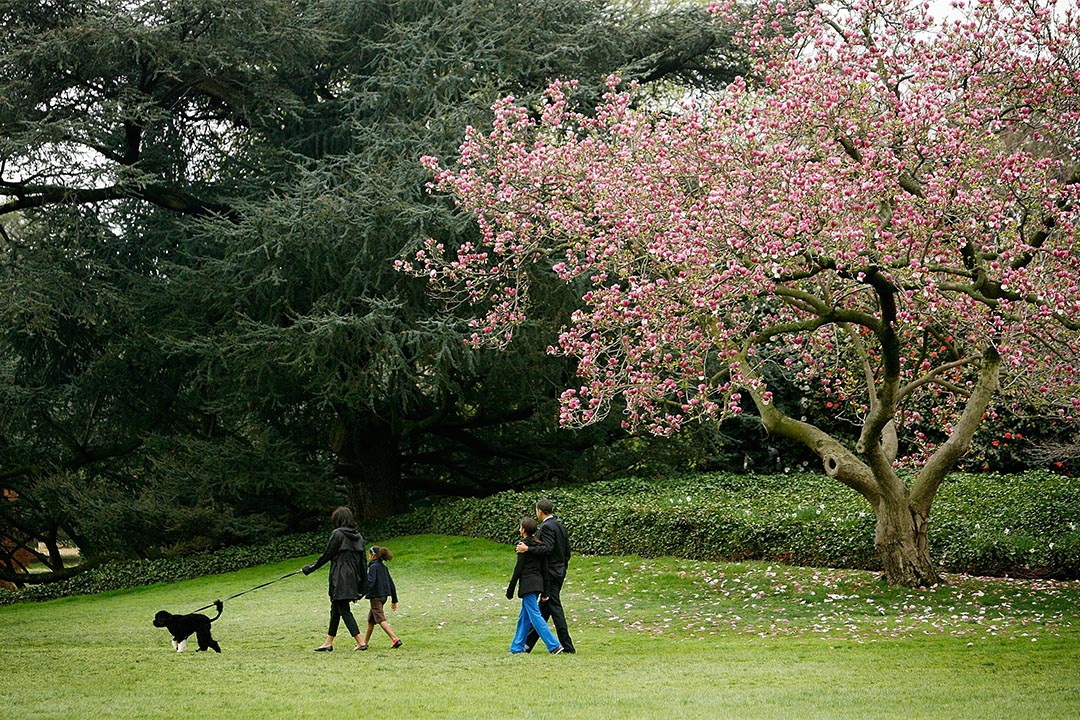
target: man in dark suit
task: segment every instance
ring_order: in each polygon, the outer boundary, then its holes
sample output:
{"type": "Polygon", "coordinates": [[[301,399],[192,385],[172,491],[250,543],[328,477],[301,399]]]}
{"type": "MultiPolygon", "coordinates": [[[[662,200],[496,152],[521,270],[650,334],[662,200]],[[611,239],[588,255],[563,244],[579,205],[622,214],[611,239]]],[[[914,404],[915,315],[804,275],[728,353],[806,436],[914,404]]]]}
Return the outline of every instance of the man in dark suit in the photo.
{"type": "MultiPolygon", "coordinates": [[[[536,514],[541,526],[537,535],[540,545],[527,545],[521,541],[515,548],[518,553],[528,552],[546,555],[548,560],[548,570],[550,578],[549,593],[545,602],[541,597],[540,607],[541,614],[545,621],[549,618],[553,621],[556,633],[565,653],[575,653],[575,648],[568,631],[564,610],[561,603],[560,594],[566,575],[571,552],[567,533],[563,525],[553,514],[553,505],[550,500],[541,498],[536,504],[536,514]]],[[[537,632],[530,630],[526,643],[526,652],[530,651],[538,639],[537,632]]]]}

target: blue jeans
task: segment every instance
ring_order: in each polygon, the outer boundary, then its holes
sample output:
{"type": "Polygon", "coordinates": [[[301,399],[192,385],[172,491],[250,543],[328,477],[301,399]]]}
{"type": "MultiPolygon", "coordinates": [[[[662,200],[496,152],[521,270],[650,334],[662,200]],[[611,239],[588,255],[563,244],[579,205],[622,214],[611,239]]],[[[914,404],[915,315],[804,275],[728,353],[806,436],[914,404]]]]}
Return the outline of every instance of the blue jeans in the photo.
{"type": "Polygon", "coordinates": [[[510,647],[510,653],[520,653],[525,651],[525,641],[530,629],[534,629],[539,635],[550,652],[559,647],[559,641],[549,627],[540,612],[538,603],[539,593],[531,593],[522,597],[522,605],[517,624],[515,635],[510,647]]]}

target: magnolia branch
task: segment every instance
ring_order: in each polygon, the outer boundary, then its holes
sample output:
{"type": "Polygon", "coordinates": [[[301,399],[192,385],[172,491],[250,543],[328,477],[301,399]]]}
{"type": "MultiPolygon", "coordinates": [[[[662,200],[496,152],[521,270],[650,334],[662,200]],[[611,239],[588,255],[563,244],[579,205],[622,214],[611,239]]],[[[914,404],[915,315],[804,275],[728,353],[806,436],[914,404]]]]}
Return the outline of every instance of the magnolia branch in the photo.
{"type": "MultiPolygon", "coordinates": [[[[935,367],[928,372],[903,386],[898,392],[898,402],[909,397],[918,389],[932,383],[943,384],[940,379],[941,375],[951,370],[974,364],[978,364],[980,359],[977,355],[963,358],[935,367]]],[[[957,393],[965,395],[969,393],[954,385],[950,387],[957,393]]]]}
{"type": "MultiPolygon", "coordinates": [[[[864,374],[870,410],[855,448],[861,452],[867,447],[871,424],[871,420],[883,412],[872,365],[864,344],[860,336],[850,324],[841,325],[849,337],[864,374]]],[[[890,418],[879,433],[882,448],[889,464],[895,460],[899,447],[895,420],[890,418]]],[[[891,415],[896,414],[890,409],[891,415]]]]}
{"type": "MultiPolygon", "coordinates": [[[[833,307],[820,298],[808,292],[785,285],[777,285],[774,291],[775,295],[794,307],[815,314],[822,322],[806,329],[814,329],[828,323],[852,323],[866,327],[876,333],[880,333],[882,326],[881,321],[870,314],[848,309],[838,309],[833,307]]],[[[762,339],[769,337],[765,335],[762,339]]],[[[797,327],[793,329],[803,329],[797,327]]]]}
{"type": "Polygon", "coordinates": [[[1002,359],[996,348],[989,346],[981,356],[979,377],[962,414],[946,441],[932,454],[920,472],[911,493],[912,508],[925,514],[929,513],[931,503],[942,480],[970,446],[972,437],[993,397],[999,388],[1002,359]]]}
{"type": "Polygon", "coordinates": [[[852,488],[869,500],[872,504],[876,504],[879,494],[878,486],[868,467],[838,441],[812,424],[792,418],[777,408],[775,404],[766,400],[761,389],[764,385],[761,378],[753,368],[744,353],[737,359],[739,370],[744,380],[744,386],[750,394],[758,410],[763,425],[767,430],[803,443],[817,454],[822,460],[826,473],[852,488]]]}

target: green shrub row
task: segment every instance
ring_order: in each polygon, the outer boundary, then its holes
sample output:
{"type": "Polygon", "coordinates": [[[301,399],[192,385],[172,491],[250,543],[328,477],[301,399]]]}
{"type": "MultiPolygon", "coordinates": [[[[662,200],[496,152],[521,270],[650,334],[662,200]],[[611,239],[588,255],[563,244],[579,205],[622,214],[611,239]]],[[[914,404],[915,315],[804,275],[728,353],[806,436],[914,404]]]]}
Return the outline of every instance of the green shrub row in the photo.
{"type": "MultiPolygon", "coordinates": [[[[763,475],[706,474],[665,480],[632,478],[568,488],[556,487],[526,492],[504,492],[484,499],[461,499],[432,505],[381,523],[378,529],[384,536],[433,532],[481,537],[503,542],[514,541],[519,518],[531,515],[536,497],[548,496],[571,533],[575,551],[586,554],[636,554],[647,557],[667,555],[706,560],[734,561],[750,559],[774,560],[797,565],[880,569],[873,545],[875,517],[869,505],[853,491],[821,474],[763,475]]],[[[945,571],[972,574],[1080,578],[1080,480],[1040,471],[1012,475],[984,473],[953,475],[942,485],[933,509],[930,528],[931,553],[945,571]]]]}
{"type": "MultiPolygon", "coordinates": [[[[766,475],[706,474],[666,479],[628,478],[579,486],[503,492],[489,497],[443,500],[385,520],[366,523],[362,529],[369,542],[401,535],[432,533],[485,538],[508,543],[516,540],[519,519],[532,515],[537,497],[549,497],[570,532],[574,552],[585,554],[635,554],[646,557],[671,556],[720,561],[772,560],[798,565],[879,569],[873,546],[875,518],[869,505],[851,490],[825,476],[812,474],[766,475]]],[[[1080,578],[1080,480],[1038,471],[1014,475],[954,474],[941,488],[930,520],[931,553],[946,571],[973,574],[1080,578]]],[[[98,592],[160,582],[169,582],[318,553],[326,540],[323,532],[280,537],[262,545],[227,548],[214,553],[101,566],[67,581],[0,593],[0,604],[98,592]]]]}
{"type": "Polygon", "coordinates": [[[151,584],[173,582],[207,575],[223,573],[322,552],[326,541],[326,533],[304,533],[278,537],[266,543],[225,548],[212,553],[203,553],[180,557],[165,557],[156,559],[116,561],[93,568],[68,579],[48,584],[27,586],[18,590],[8,591],[0,590],[0,606],[22,601],[45,600],[76,595],[90,594],[151,584]]]}

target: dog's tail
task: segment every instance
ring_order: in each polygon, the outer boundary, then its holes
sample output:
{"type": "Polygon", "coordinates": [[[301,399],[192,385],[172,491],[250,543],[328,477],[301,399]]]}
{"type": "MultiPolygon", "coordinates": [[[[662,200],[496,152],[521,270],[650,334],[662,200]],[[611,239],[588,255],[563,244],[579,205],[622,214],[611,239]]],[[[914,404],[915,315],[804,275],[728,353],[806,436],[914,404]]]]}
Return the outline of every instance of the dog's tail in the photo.
{"type": "Polygon", "coordinates": [[[217,610],[217,615],[210,619],[211,623],[220,617],[222,613],[223,609],[223,601],[219,599],[220,600],[215,600],[214,605],[217,610]]]}

